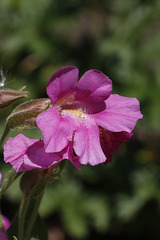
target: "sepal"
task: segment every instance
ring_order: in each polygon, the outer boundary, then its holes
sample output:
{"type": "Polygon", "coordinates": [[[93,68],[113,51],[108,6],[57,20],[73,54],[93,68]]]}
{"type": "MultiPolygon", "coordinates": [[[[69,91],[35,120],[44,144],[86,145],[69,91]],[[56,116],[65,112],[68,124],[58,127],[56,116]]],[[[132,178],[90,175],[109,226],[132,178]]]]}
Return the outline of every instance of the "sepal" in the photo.
{"type": "Polygon", "coordinates": [[[37,99],[26,102],[19,105],[15,108],[7,119],[6,125],[7,124],[11,130],[22,130],[29,129],[37,127],[36,122],[36,118],[41,112],[45,111],[50,108],[51,104],[51,102],[49,98],[44,98],[40,99],[37,99]]]}

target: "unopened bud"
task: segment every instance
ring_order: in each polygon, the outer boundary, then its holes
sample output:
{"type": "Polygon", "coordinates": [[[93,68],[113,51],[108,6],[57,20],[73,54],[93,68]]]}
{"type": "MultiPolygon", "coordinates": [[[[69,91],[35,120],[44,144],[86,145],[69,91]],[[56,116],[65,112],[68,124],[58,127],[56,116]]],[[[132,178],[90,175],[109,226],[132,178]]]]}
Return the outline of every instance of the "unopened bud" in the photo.
{"type": "Polygon", "coordinates": [[[29,129],[37,127],[36,122],[36,118],[41,112],[45,111],[51,107],[51,100],[48,98],[41,98],[43,99],[38,99],[26,102],[19,105],[15,108],[7,119],[7,123],[8,127],[12,130],[22,130],[29,129]]]}
{"type": "Polygon", "coordinates": [[[10,89],[0,89],[0,109],[6,108],[7,107],[11,105],[17,100],[24,97],[27,97],[28,92],[26,91],[21,91],[10,89]]]}

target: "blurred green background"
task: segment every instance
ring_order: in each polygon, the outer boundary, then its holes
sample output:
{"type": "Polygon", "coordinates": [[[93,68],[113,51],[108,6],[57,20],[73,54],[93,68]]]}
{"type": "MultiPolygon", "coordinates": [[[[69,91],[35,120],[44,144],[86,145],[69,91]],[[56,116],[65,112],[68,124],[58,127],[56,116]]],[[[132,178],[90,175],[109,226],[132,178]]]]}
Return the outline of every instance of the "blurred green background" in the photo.
{"type": "MultiPolygon", "coordinates": [[[[95,167],[83,166],[80,172],[68,162],[61,179],[54,183],[49,185],[44,196],[40,211],[49,229],[49,240],[71,240],[128,239],[140,239],[146,236],[151,239],[160,239],[159,225],[160,221],[160,161],[159,157],[160,149],[160,0],[60,0],[0,0],[0,66],[6,78],[5,88],[18,89],[25,85],[30,94],[27,100],[46,96],[46,84],[53,73],[60,68],[69,65],[77,66],[80,71],[80,76],[87,70],[94,68],[102,71],[113,80],[113,92],[128,97],[137,97],[141,104],[141,108],[144,118],[139,121],[129,142],[121,145],[119,149],[114,155],[112,162],[108,166],[100,165],[95,167]]],[[[1,205],[2,211],[11,220],[18,208],[21,196],[17,180],[3,197],[1,205]]],[[[5,119],[16,105],[24,101],[19,101],[11,107],[0,111],[0,135],[3,131],[5,119]]],[[[37,129],[22,132],[27,136],[34,138],[41,137],[40,131],[37,129]]],[[[1,148],[0,170],[4,175],[11,166],[3,164],[3,154],[1,148]]],[[[9,136],[15,136],[19,132],[12,132],[9,136]]]]}

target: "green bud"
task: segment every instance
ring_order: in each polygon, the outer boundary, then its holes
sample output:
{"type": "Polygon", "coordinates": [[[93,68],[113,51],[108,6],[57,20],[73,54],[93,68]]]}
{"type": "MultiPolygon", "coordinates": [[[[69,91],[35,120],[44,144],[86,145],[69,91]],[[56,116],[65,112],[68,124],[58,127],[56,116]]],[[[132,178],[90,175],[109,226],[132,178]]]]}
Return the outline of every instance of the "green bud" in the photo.
{"type": "Polygon", "coordinates": [[[0,89],[0,109],[6,108],[7,107],[11,105],[17,100],[24,97],[27,97],[28,92],[26,91],[21,91],[10,89],[0,89]]]}
{"type": "Polygon", "coordinates": [[[43,99],[38,99],[29,101],[21,104],[16,107],[12,112],[8,118],[6,123],[11,130],[22,130],[29,129],[37,127],[36,122],[36,118],[41,112],[45,111],[51,107],[51,102],[49,98],[41,98],[43,99]]]}

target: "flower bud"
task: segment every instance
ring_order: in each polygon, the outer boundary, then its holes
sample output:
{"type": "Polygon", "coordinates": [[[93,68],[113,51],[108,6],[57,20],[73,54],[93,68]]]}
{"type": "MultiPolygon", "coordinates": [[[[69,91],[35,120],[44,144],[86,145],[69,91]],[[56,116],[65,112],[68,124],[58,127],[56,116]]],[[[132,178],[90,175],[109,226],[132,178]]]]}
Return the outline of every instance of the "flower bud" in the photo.
{"type": "Polygon", "coordinates": [[[7,107],[11,105],[17,100],[24,97],[27,97],[28,92],[26,91],[21,91],[10,89],[0,89],[0,109],[6,108],[7,107]]]}
{"type": "Polygon", "coordinates": [[[15,108],[7,119],[7,126],[12,130],[22,130],[29,129],[37,127],[36,122],[36,117],[42,112],[47,110],[51,106],[51,102],[49,98],[41,98],[43,99],[38,99],[29,101],[21,104],[19,105],[15,108]]]}

